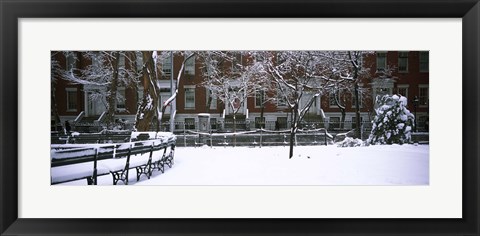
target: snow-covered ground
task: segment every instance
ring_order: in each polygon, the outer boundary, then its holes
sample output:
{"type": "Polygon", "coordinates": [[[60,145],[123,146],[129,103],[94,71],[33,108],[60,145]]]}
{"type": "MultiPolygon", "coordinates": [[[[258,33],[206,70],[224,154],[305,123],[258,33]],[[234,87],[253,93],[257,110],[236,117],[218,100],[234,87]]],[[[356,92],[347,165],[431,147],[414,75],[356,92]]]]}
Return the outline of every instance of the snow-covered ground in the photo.
{"type": "MultiPolygon", "coordinates": [[[[131,170],[131,180],[129,184],[144,185],[429,185],[429,145],[378,145],[376,146],[343,148],[335,146],[305,146],[295,147],[293,159],[288,159],[288,147],[264,147],[260,148],[238,147],[202,147],[198,148],[188,147],[177,147],[175,155],[175,164],[171,169],[167,167],[165,173],[161,175],[157,170],[149,181],[144,175],[139,182],[135,181],[135,170],[131,170]]],[[[111,175],[99,177],[99,185],[111,185],[111,175]]],[[[86,184],[85,180],[65,183],[71,185],[86,184]]]]}

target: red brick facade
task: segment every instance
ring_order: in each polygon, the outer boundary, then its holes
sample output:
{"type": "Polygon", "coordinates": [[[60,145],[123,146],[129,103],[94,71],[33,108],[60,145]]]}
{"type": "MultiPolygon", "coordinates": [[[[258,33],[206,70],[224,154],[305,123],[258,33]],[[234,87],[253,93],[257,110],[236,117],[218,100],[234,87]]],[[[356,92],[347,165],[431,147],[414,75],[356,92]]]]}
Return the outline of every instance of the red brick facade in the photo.
{"type": "MultiPolygon", "coordinates": [[[[369,120],[374,113],[373,97],[378,89],[372,82],[376,78],[381,75],[383,70],[377,68],[385,67],[376,63],[386,62],[386,68],[390,68],[393,81],[386,89],[388,93],[402,93],[408,97],[408,109],[413,112],[416,110],[418,119],[423,122],[428,120],[428,96],[429,91],[428,52],[411,51],[405,52],[390,51],[373,53],[365,57],[363,63],[370,69],[370,76],[360,84],[369,89],[370,96],[366,96],[362,99],[361,116],[364,121],[369,120]],[[418,104],[414,106],[414,101],[417,96],[418,104]],[[385,56],[385,60],[381,59],[385,56]]],[[[207,101],[207,91],[201,84],[203,80],[203,69],[200,61],[196,57],[194,75],[183,72],[181,76],[176,103],[176,121],[182,122],[186,118],[197,118],[198,113],[210,113],[212,118],[221,119],[225,107],[220,100],[216,99],[216,108],[212,109],[206,107],[207,101]],[[195,103],[194,108],[185,108],[185,88],[194,88],[194,97],[195,103]]],[[[56,88],[55,93],[58,113],[62,120],[71,120],[81,112],[86,110],[89,102],[85,97],[86,93],[83,85],[73,85],[60,78],[56,78],[56,88]],[[76,109],[68,109],[68,90],[76,90],[76,109]]],[[[135,88],[125,87],[125,109],[119,112],[117,116],[134,121],[137,108],[137,92],[135,88]]],[[[267,121],[273,121],[280,117],[288,117],[288,110],[284,107],[277,107],[275,102],[268,102],[263,111],[267,121]]],[[[319,100],[321,108],[327,119],[340,116],[340,109],[335,106],[330,106],[329,95],[323,95],[319,100]]],[[[261,108],[255,106],[255,97],[249,97],[247,101],[248,117],[252,122],[260,114],[261,108]]],[[[347,115],[347,121],[354,116],[354,108],[351,94],[340,94],[345,102],[347,115]]],[[[175,55],[173,62],[173,74],[174,84],[178,76],[179,71],[185,56],[175,55]]],[[[163,100],[170,95],[170,76],[161,77],[162,83],[168,88],[163,93],[163,100]]],[[[78,54],[75,67],[83,68],[91,63],[78,54]]],[[[66,62],[65,56],[61,53],[56,53],[53,57],[57,60],[61,67],[65,68],[66,62]]],[[[320,112],[312,112],[313,116],[320,116],[320,112]]],[[[249,59],[243,58],[244,64],[249,59]]]]}

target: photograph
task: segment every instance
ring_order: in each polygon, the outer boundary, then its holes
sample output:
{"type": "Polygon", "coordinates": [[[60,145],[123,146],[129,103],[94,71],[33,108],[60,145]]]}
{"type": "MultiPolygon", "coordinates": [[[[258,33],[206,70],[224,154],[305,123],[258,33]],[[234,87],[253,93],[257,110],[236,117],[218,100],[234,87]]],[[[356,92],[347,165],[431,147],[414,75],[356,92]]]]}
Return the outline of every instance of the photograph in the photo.
{"type": "Polygon", "coordinates": [[[88,51],[50,51],[51,99],[50,185],[81,185],[215,186],[430,186],[429,109],[429,50],[388,50],[379,51],[315,50],[216,50],[88,51]]]}
{"type": "Polygon", "coordinates": [[[480,0],[382,0],[374,1],[326,0],[192,1],[188,0],[106,1],[72,0],[0,0],[0,71],[0,140],[0,209],[0,235],[271,235],[301,235],[472,236],[479,236],[479,156],[480,0]]]}

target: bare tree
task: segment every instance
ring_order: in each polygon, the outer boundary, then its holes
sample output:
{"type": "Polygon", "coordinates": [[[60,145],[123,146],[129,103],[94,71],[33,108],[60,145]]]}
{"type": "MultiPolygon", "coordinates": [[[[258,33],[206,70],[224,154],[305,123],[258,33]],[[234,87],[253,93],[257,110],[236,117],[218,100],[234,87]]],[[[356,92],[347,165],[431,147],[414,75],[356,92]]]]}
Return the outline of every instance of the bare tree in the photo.
{"type": "Polygon", "coordinates": [[[178,89],[182,76],[183,72],[185,69],[185,64],[189,59],[194,58],[195,54],[194,52],[186,51],[174,51],[176,52],[168,51],[159,52],[153,51],[143,51],[142,54],[144,59],[143,68],[142,80],[144,84],[145,92],[142,101],[139,105],[136,118],[136,129],[140,131],[148,131],[152,122],[154,120],[156,132],[160,131],[160,127],[162,123],[162,119],[166,109],[176,98],[178,94],[178,89]],[[162,74],[162,61],[169,57],[173,57],[176,55],[184,56],[184,59],[177,73],[177,84],[175,92],[167,100],[160,104],[159,102],[160,98],[160,86],[158,82],[159,78],[162,74]]]}
{"type": "Polygon", "coordinates": [[[218,51],[206,51],[199,53],[203,64],[205,80],[202,85],[209,90],[212,96],[219,98],[223,102],[228,113],[232,114],[233,122],[233,132],[236,132],[236,118],[246,104],[248,97],[252,97],[261,85],[261,81],[264,77],[263,65],[244,59],[248,52],[244,52],[230,51],[226,52],[218,51]]]}
{"type": "Polygon", "coordinates": [[[119,86],[126,86],[134,83],[138,78],[137,72],[131,64],[125,63],[135,61],[126,57],[130,56],[126,52],[120,51],[87,51],[85,52],[64,52],[65,56],[68,57],[72,54],[79,54],[81,58],[77,58],[74,60],[86,60],[88,64],[84,67],[80,68],[74,67],[67,68],[63,73],[63,78],[73,84],[80,84],[88,87],[89,92],[91,94],[88,99],[104,101],[106,113],[105,122],[109,126],[115,122],[116,106],[117,102],[122,99],[117,92],[119,86]]]}
{"type": "Polygon", "coordinates": [[[159,130],[161,115],[159,107],[160,88],[157,82],[159,78],[159,72],[157,69],[157,57],[158,55],[156,51],[142,51],[143,64],[142,69],[142,79],[144,90],[142,101],[139,105],[137,110],[135,122],[135,129],[139,131],[149,131],[152,121],[156,118],[155,122],[157,131],[159,130]]]}
{"type": "Polygon", "coordinates": [[[316,99],[323,94],[330,82],[329,78],[326,75],[328,68],[318,53],[313,51],[280,51],[276,52],[266,52],[262,54],[264,63],[276,86],[277,92],[285,102],[290,110],[292,118],[290,125],[290,147],[289,158],[293,158],[293,149],[295,136],[301,122],[316,99]],[[306,103],[302,103],[302,98],[308,94],[312,94],[306,103]]]}
{"type": "Polygon", "coordinates": [[[51,114],[53,117],[54,121],[55,129],[57,129],[58,125],[62,125],[58,111],[56,94],[56,90],[57,78],[62,76],[63,72],[63,70],[59,63],[58,59],[57,61],[57,56],[61,53],[57,51],[52,51],[51,54],[51,114]]]}
{"type": "Polygon", "coordinates": [[[361,132],[360,104],[361,100],[366,99],[368,94],[368,89],[363,86],[365,81],[368,80],[370,75],[368,67],[363,64],[364,58],[373,52],[361,51],[326,51],[320,53],[330,69],[329,74],[331,85],[329,88],[329,93],[333,93],[334,95],[335,102],[342,112],[342,116],[341,125],[343,126],[345,119],[345,103],[340,102],[340,93],[348,93],[352,94],[352,100],[355,111],[355,122],[356,126],[355,131],[355,137],[360,138],[361,136],[361,132]]]}

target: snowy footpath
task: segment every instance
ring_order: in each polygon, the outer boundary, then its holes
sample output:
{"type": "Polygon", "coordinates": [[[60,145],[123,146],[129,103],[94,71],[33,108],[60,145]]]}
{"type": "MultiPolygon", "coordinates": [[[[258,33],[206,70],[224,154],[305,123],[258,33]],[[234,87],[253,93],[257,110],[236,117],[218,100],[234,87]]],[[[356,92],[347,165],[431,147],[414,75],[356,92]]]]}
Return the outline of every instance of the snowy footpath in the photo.
{"type": "MultiPolygon", "coordinates": [[[[343,148],[334,146],[300,146],[294,148],[294,155],[293,159],[288,159],[288,147],[264,147],[260,148],[238,147],[202,147],[198,148],[188,147],[177,147],[175,154],[175,165],[171,168],[166,168],[164,175],[156,171],[149,181],[145,176],[138,182],[132,179],[130,184],[135,185],[429,185],[429,145],[379,145],[377,146],[343,148]]],[[[111,176],[103,176],[99,181],[99,185],[110,185],[111,176]]],[[[81,181],[76,184],[87,184],[81,181]]],[[[130,176],[136,176],[133,172],[130,176]]]]}

